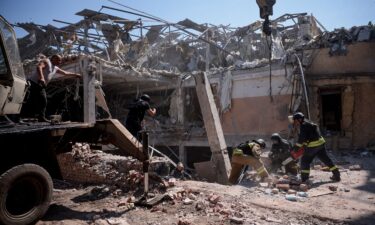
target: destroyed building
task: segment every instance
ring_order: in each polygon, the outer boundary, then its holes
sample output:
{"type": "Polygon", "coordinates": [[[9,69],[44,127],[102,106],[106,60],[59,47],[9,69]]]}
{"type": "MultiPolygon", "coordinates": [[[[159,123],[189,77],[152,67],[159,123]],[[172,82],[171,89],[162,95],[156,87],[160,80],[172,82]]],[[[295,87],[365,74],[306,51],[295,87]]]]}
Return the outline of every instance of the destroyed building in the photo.
{"type": "MultiPolygon", "coordinates": [[[[31,67],[40,53],[48,56],[54,53],[64,54],[64,69],[75,71],[80,65],[80,57],[87,56],[95,73],[98,93],[103,90],[107,103],[97,95],[97,114],[114,117],[125,123],[128,104],[144,92],[152,96],[152,104],[158,111],[155,119],[146,119],[146,126],[150,133],[150,144],[161,150],[176,161],[181,161],[193,169],[193,163],[210,160],[211,155],[203,120],[195,86],[194,72],[204,71],[208,76],[220,116],[221,124],[228,147],[232,147],[243,141],[260,137],[269,140],[271,133],[278,132],[286,137],[288,133],[288,115],[296,111],[303,111],[308,118],[319,123],[330,149],[340,149],[375,148],[375,118],[372,113],[375,103],[375,40],[375,28],[371,25],[355,27],[348,30],[343,28],[328,32],[314,16],[305,13],[284,15],[272,21],[272,37],[263,36],[261,22],[257,21],[245,27],[236,28],[222,25],[198,24],[188,19],[175,23],[138,13],[141,19],[131,20],[92,10],[84,9],[76,14],[84,18],[76,23],[56,21],[67,25],[61,28],[30,23],[17,23],[19,27],[25,29],[29,34],[18,41],[27,72],[31,67]]],[[[73,83],[64,83],[64,98],[66,104],[78,104],[74,99],[73,83]]],[[[58,84],[48,87],[51,98],[60,93],[58,84]]],[[[120,11],[129,16],[131,12],[103,6],[103,10],[120,11]]],[[[57,114],[67,114],[63,106],[57,114]]]]}

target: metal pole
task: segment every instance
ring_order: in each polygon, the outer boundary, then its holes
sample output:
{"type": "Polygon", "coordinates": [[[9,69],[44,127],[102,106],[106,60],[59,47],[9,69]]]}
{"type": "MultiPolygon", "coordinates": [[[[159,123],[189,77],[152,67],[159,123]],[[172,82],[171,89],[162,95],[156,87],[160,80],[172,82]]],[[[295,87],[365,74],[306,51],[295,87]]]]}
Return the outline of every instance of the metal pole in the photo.
{"type": "Polygon", "coordinates": [[[296,57],[299,64],[300,71],[301,73],[301,77],[303,85],[304,91],[306,101],[306,105],[308,117],[309,121],[310,119],[310,115],[309,104],[309,100],[308,98],[306,85],[305,81],[304,74],[301,62],[297,54],[295,52],[294,54],[296,57]]]}
{"type": "Polygon", "coordinates": [[[149,155],[148,153],[149,139],[147,130],[142,132],[142,137],[143,153],[145,157],[145,159],[143,162],[144,181],[144,195],[146,198],[147,200],[147,196],[149,188],[149,178],[148,174],[149,170],[149,155]]]}

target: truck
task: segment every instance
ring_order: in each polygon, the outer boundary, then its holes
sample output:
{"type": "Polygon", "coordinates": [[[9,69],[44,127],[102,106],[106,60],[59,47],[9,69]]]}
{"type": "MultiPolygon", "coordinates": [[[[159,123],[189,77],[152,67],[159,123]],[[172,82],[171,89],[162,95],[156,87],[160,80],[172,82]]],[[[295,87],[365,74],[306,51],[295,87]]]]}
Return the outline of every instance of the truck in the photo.
{"type": "Polygon", "coordinates": [[[53,179],[62,179],[57,155],[71,150],[72,145],[77,142],[86,142],[97,146],[110,143],[116,146],[127,154],[143,161],[145,156],[142,150],[142,146],[118,120],[110,117],[98,118],[97,111],[98,97],[102,91],[96,84],[94,58],[87,56],[80,56],[78,63],[83,80],[79,86],[79,93],[83,93],[83,106],[77,114],[82,114],[74,120],[54,121],[50,123],[34,121],[21,121],[13,119],[19,116],[28,91],[28,84],[20,56],[15,33],[12,26],[0,14],[0,155],[0,224],[13,225],[30,224],[43,217],[50,205],[53,189],[53,179]]]}

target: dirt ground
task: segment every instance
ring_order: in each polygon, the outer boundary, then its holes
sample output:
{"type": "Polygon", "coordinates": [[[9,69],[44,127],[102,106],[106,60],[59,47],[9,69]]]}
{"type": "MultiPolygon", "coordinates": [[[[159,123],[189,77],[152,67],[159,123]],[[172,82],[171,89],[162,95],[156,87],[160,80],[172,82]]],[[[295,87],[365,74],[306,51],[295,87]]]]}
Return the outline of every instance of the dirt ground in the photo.
{"type": "Polygon", "coordinates": [[[291,225],[304,224],[375,224],[375,156],[360,157],[344,156],[338,160],[347,162],[346,165],[341,165],[342,182],[338,183],[329,182],[330,173],[315,169],[311,172],[313,183],[311,189],[307,191],[308,197],[300,197],[295,201],[286,200],[286,193],[280,192],[274,194],[270,193],[270,189],[247,179],[239,185],[229,186],[206,182],[189,180],[185,181],[176,181],[174,186],[167,189],[168,197],[160,203],[152,207],[146,207],[134,205],[134,196],[137,196],[136,192],[117,189],[108,185],[84,186],[56,180],[55,185],[53,203],[44,217],[36,225],[69,224],[113,224],[146,225],[175,225],[244,224],[287,224],[291,225]],[[360,164],[363,169],[357,170],[349,170],[349,165],[360,164]]]}

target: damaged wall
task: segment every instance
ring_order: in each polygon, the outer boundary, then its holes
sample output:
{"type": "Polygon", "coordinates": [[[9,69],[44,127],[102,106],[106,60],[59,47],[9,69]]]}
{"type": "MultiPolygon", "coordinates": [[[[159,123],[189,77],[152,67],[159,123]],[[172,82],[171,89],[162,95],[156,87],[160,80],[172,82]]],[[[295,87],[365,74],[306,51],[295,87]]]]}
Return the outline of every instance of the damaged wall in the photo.
{"type": "Polygon", "coordinates": [[[256,72],[249,72],[251,71],[233,73],[232,102],[232,106],[230,110],[222,115],[222,122],[224,133],[229,144],[238,144],[238,141],[243,141],[245,136],[247,139],[249,135],[253,137],[267,136],[275,132],[281,132],[286,130],[288,126],[287,117],[289,113],[289,107],[292,89],[291,86],[291,68],[285,69],[280,67],[272,71],[272,102],[269,95],[270,91],[270,87],[269,72],[266,67],[256,72]]]}
{"type": "Polygon", "coordinates": [[[375,140],[375,118],[374,114],[375,98],[375,79],[372,83],[354,84],[354,102],[353,125],[353,143],[354,147],[366,147],[369,142],[375,140]]]}
{"type": "MultiPolygon", "coordinates": [[[[322,90],[338,90],[341,96],[341,128],[336,137],[329,137],[333,134],[323,128],[323,133],[327,135],[328,147],[335,149],[361,148],[366,147],[369,142],[375,139],[375,118],[373,115],[373,106],[375,103],[375,69],[374,65],[375,61],[374,53],[375,49],[375,42],[361,42],[346,46],[348,50],[347,55],[333,56],[329,56],[329,48],[320,49],[313,52],[314,58],[311,65],[307,70],[307,76],[310,93],[311,106],[318,106],[316,107],[311,107],[312,120],[319,122],[322,127],[323,124],[322,107],[322,90]],[[337,143],[330,143],[331,141],[337,143]]],[[[332,102],[332,104],[340,104],[339,102],[332,102]]]]}
{"type": "Polygon", "coordinates": [[[312,75],[316,76],[321,75],[338,75],[349,74],[354,75],[357,73],[361,73],[361,75],[366,75],[369,73],[375,73],[375,42],[358,42],[347,46],[348,51],[347,55],[335,56],[330,57],[329,54],[330,49],[327,48],[312,50],[313,62],[306,72],[307,75],[312,75]]]}

